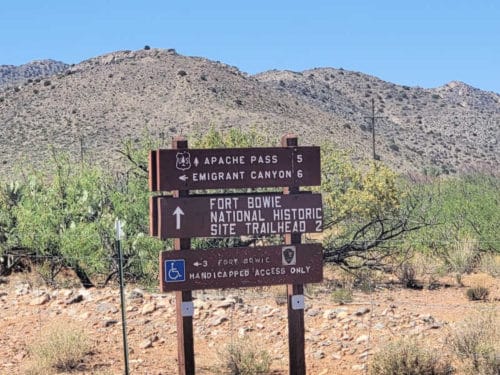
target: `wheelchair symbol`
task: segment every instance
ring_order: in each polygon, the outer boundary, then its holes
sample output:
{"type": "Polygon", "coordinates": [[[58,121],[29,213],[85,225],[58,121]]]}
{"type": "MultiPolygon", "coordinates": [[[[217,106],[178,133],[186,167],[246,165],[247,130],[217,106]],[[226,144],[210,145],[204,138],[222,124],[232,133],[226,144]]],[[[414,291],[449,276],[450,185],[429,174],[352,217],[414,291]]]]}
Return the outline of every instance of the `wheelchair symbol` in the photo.
{"type": "Polygon", "coordinates": [[[182,259],[175,260],[169,260],[165,261],[165,282],[181,282],[185,281],[185,261],[182,259]]]}

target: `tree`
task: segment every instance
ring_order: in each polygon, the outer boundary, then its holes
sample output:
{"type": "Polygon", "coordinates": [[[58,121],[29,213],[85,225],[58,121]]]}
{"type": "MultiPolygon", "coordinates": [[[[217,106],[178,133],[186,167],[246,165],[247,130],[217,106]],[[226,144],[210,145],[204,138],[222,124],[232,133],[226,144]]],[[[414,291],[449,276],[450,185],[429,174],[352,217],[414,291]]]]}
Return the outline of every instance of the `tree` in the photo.
{"type": "Polygon", "coordinates": [[[352,269],[364,267],[381,268],[385,258],[400,252],[403,238],[409,233],[431,224],[421,215],[425,211],[424,202],[416,191],[411,191],[402,179],[395,173],[381,163],[372,161],[365,165],[365,171],[348,160],[348,155],[337,151],[330,145],[322,146],[322,184],[320,190],[323,195],[325,213],[324,226],[324,258],[326,262],[336,263],[346,269],[352,269]]]}
{"type": "Polygon", "coordinates": [[[35,254],[45,267],[44,277],[48,283],[53,283],[56,275],[66,266],[74,269],[83,286],[90,287],[94,285],[91,279],[95,276],[104,277],[106,283],[118,273],[118,256],[114,244],[114,223],[117,218],[122,219],[126,238],[123,242],[126,275],[130,278],[140,279],[155,278],[158,272],[154,272],[152,264],[157,268],[157,252],[164,247],[161,241],[148,237],[148,195],[146,173],[137,166],[126,172],[115,175],[111,175],[102,168],[85,163],[72,163],[67,155],[54,153],[51,162],[44,168],[30,174],[26,181],[23,197],[13,211],[17,222],[15,230],[21,246],[35,254]]]}
{"type": "Polygon", "coordinates": [[[500,222],[500,181],[498,177],[481,174],[471,174],[462,176],[446,177],[446,176],[435,178],[423,186],[429,196],[433,196],[433,204],[427,211],[427,218],[435,220],[438,225],[426,228],[415,236],[415,240],[421,243],[422,247],[445,254],[451,246],[461,242],[475,243],[476,251],[500,251],[498,239],[498,222],[500,222]]]}
{"type": "Polygon", "coordinates": [[[53,282],[56,275],[64,267],[70,267],[74,269],[83,286],[88,287],[94,286],[89,275],[102,271],[106,266],[104,250],[100,244],[99,232],[103,230],[103,217],[107,211],[106,202],[107,198],[103,183],[104,177],[99,169],[88,166],[82,166],[75,168],[67,156],[54,154],[50,168],[41,172],[33,172],[27,180],[25,193],[19,204],[14,211],[17,221],[16,229],[21,246],[34,252],[39,260],[46,264],[50,264],[46,276],[46,282],[53,282]]]}

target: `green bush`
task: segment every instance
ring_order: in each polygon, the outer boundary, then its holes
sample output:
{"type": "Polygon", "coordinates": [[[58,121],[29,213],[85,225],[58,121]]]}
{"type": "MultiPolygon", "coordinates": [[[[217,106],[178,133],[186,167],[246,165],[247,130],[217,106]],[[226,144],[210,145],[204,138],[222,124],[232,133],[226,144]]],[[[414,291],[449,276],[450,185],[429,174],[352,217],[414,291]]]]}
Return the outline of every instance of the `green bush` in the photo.
{"type": "Polygon", "coordinates": [[[411,245],[418,249],[445,254],[451,246],[458,246],[461,242],[465,247],[467,242],[473,242],[477,251],[495,253],[500,251],[498,239],[498,222],[500,222],[500,178],[481,174],[472,174],[458,177],[436,178],[427,183],[414,184],[413,189],[421,188],[423,192],[422,199],[428,202],[427,208],[424,213],[426,221],[432,224],[414,233],[411,237],[411,245]]]}
{"type": "MultiPolygon", "coordinates": [[[[116,249],[114,245],[114,222],[118,217],[122,222],[126,237],[122,244],[125,260],[126,277],[137,279],[156,278],[157,272],[151,273],[152,269],[157,269],[157,252],[167,247],[163,242],[148,236],[149,226],[147,174],[136,165],[130,173],[112,175],[104,169],[83,162],[76,165],[68,156],[54,152],[52,158],[44,168],[27,172],[25,180],[18,184],[7,184],[0,189],[0,250],[7,252],[13,248],[36,254],[38,259],[46,259],[47,263],[40,266],[44,280],[53,285],[58,272],[65,268],[73,268],[85,287],[93,285],[93,279],[106,280],[116,274],[118,265],[116,249]]],[[[124,144],[125,153],[130,155],[138,151],[130,149],[130,145],[124,144]]]]}

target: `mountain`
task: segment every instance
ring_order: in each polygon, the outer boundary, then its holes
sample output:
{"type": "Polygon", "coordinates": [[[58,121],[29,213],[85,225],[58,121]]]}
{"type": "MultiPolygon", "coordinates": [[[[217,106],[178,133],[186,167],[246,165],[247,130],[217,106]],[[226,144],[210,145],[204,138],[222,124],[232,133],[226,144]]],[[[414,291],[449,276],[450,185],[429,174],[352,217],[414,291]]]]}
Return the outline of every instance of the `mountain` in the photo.
{"type": "Polygon", "coordinates": [[[23,83],[28,80],[41,79],[41,78],[62,72],[68,68],[68,64],[53,60],[42,60],[38,61],[34,61],[20,66],[8,65],[0,65],[0,87],[23,83]]]}
{"type": "Polygon", "coordinates": [[[318,68],[302,72],[270,71],[252,76],[239,71],[236,67],[198,57],[188,57],[177,54],[175,50],[151,49],[134,51],[120,51],[93,58],[72,66],[66,66],[62,72],[40,79],[30,79],[16,86],[0,86],[0,171],[9,171],[23,159],[41,160],[49,156],[49,145],[101,162],[114,162],[119,156],[117,150],[125,138],[137,140],[147,135],[163,138],[167,146],[172,135],[203,133],[212,126],[223,130],[233,127],[258,129],[269,134],[270,143],[277,143],[282,133],[298,134],[300,144],[319,144],[330,140],[340,148],[350,150],[354,158],[370,158],[372,154],[372,98],[374,103],[376,152],[379,158],[400,172],[418,173],[427,170],[449,173],[479,170],[497,171],[500,157],[498,151],[500,107],[500,94],[480,90],[457,81],[432,89],[396,85],[362,73],[330,68],[318,68]]]}

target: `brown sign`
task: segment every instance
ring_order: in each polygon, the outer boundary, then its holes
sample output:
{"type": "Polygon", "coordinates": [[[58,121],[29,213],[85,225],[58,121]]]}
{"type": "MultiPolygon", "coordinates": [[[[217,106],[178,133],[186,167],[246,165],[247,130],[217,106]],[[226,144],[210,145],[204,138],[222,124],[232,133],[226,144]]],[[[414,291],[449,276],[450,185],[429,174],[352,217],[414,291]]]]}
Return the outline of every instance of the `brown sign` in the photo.
{"type": "Polygon", "coordinates": [[[191,196],[186,198],[158,197],[158,233],[162,239],[171,238],[210,237],[227,237],[244,235],[257,236],[291,233],[300,233],[321,232],[323,223],[322,199],[320,194],[314,194],[310,193],[285,195],[281,194],[263,193],[264,194],[191,196]]]}
{"type": "Polygon", "coordinates": [[[153,191],[237,188],[300,186],[311,186],[320,185],[321,181],[320,160],[320,148],[315,146],[308,147],[251,148],[215,149],[168,149],[153,151],[150,157],[150,168],[156,168],[156,178],[150,186],[153,191]]]}
{"type": "Polygon", "coordinates": [[[162,292],[187,290],[248,287],[271,285],[306,283],[322,282],[322,269],[323,265],[322,248],[320,244],[296,244],[264,247],[242,248],[228,248],[199,250],[165,251],[160,254],[160,266],[161,288],[162,292]]]}

